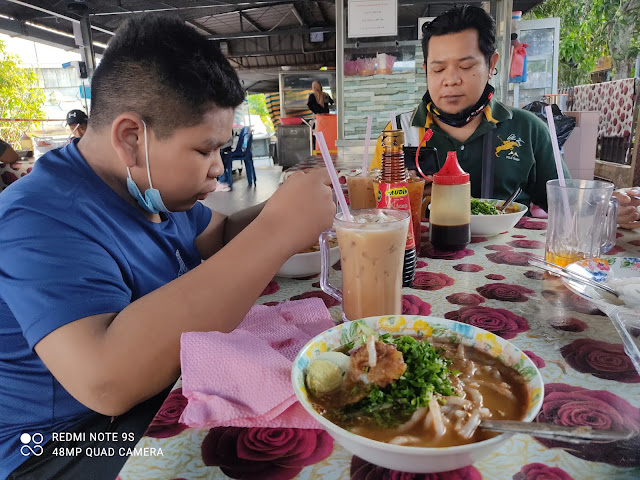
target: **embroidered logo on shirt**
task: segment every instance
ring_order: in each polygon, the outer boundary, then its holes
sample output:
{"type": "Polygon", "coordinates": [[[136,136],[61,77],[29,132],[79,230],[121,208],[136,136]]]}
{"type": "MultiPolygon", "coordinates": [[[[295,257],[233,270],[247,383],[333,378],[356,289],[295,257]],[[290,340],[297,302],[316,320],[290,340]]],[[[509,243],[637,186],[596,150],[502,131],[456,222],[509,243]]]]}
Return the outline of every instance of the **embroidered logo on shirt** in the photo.
{"type": "Polygon", "coordinates": [[[183,260],[179,251],[180,250],[176,250],[176,256],[178,261],[179,267],[178,274],[177,272],[177,277],[179,277],[184,274],[188,272],[189,270],[183,260]]]}
{"type": "Polygon", "coordinates": [[[502,151],[506,151],[508,152],[505,158],[516,161],[520,161],[520,159],[516,149],[524,144],[524,142],[521,138],[517,138],[515,134],[510,134],[505,141],[499,137],[498,138],[502,143],[501,145],[497,146],[495,154],[498,158],[498,154],[502,151]]]}

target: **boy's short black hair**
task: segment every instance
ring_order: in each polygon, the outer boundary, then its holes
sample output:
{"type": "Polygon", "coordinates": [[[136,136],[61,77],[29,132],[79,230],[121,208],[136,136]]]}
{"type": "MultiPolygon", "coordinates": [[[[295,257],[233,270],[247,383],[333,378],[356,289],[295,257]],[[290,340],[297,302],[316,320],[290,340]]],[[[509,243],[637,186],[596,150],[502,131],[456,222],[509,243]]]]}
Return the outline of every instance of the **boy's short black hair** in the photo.
{"type": "Polygon", "coordinates": [[[92,80],[91,118],[90,123],[92,128],[100,129],[109,126],[117,116],[124,112],[131,111],[137,113],[160,138],[170,137],[178,127],[189,127],[201,122],[204,114],[213,107],[234,108],[244,101],[244,92],[236,73],[222,53],[217,42],[209,40],[177,17],[164,15],[143,15],[126,21],[111,39],[92,80]]]}
{"type": "Polygon", "coordinates": [[[495,21],[491,15],[481,8],[470,5],[457,5],[434,19],[433,21],[423,24],[422,28],[423,34],[422,45],[425,62],[427,58],[429,41],[432,36],[441,36],[456,33],[470,29],[475,29],[478,33],[479,47],[489,65],[491,56],[496,52],[496,26],[495,21]]]}

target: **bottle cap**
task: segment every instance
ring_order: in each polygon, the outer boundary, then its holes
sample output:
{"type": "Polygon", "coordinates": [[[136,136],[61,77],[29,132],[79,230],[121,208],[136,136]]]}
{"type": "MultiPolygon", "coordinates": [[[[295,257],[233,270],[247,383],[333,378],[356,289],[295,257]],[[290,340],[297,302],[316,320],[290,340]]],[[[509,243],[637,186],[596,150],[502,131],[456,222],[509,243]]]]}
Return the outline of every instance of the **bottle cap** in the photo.
{"type": "Polygon", "coordinates": [[[433,183],[443,185],[461,185],[469,182],[470,175],[461,168],[458,162],[456,152],[454,151],[449,151],[444,165],[438,172],[433,175],[433,183]]]}

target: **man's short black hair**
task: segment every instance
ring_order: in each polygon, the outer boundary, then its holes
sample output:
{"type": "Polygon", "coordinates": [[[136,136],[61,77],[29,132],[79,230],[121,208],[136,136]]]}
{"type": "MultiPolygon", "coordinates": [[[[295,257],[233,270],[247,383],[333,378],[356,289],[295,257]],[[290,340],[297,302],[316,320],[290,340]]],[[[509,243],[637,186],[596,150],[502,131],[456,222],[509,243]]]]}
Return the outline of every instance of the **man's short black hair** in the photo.
{"type": "Polygon", "coordinates": [[[164,15],[143,15],[126,21],[111,39],[92,80],[91,127],[99,129],[109,126],[118,115],[128,111],[137,113],[158,136],[164,138],[171,136],[178,127],[189,127],[201,122],[204,114],[213,107],[236,108],[244,99],[244,92],[236,73],[222,53],[217,42],[209,40],[177,17],[164,15]]]}
{"type": "Polygon", "coordinates": [[[457,5],[434,19],[433,21],[425,23],[422,27],[423,33],[422,45],[425,62],[427,58],[429,40],[434,36],[441,36],[460,32],[470,29],[475,29],[478,33],[479,43],[479,47],[489,65],[491,56],[496,52],[496,26],[495,21],[491,15],[481,8],[470,5],[457,5]]]}

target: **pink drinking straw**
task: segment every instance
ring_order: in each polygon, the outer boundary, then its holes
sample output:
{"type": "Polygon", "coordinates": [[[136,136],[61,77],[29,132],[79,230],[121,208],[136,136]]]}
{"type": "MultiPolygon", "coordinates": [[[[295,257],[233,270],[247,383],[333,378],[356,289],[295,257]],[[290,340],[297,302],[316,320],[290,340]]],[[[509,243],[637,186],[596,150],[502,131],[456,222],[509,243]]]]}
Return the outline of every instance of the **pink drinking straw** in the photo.
{"type": "Polygon", "coordinates": [[[315,134],[316,138],[316,142],[319,147],[328,172],[330,176],[333,188],[343,213],[345,221],[352,222],[353,218],[350,212],[340,184],[338,179],[337,174],[329,153],[322,131],[315,134]]]}
{"type": "MultiPolygon", "coordinates": [[[[560,187],[566,188],[566,183],[562,166],[562,163],[557,138],[554,120],[553,119],[553,114],[551,105],[547,105],[545,108],[546,117],[550,133],[557,172],[558,179],[560,187]]],[[[568,219],[570,215],[569,204],[566,190],[562,189],[561,193],[563,200],[563,206],[568,219]]]]}
{"type": "Polygon", "coordinates": [[[391,122],[392,130],[397,130],[397,128],[396,117],[395,112],[391,112],[390,116],[391,118],[391,122]]]}
{"type": "Polygon", "coordinates": [[[361,175],[366,176],[368,168],[369,163],[369,159],[368,157],[370,138],[372,126],[372,115],[369,115],[367,121],[366,133],[364,146],[364,150],[361,175]]]}

